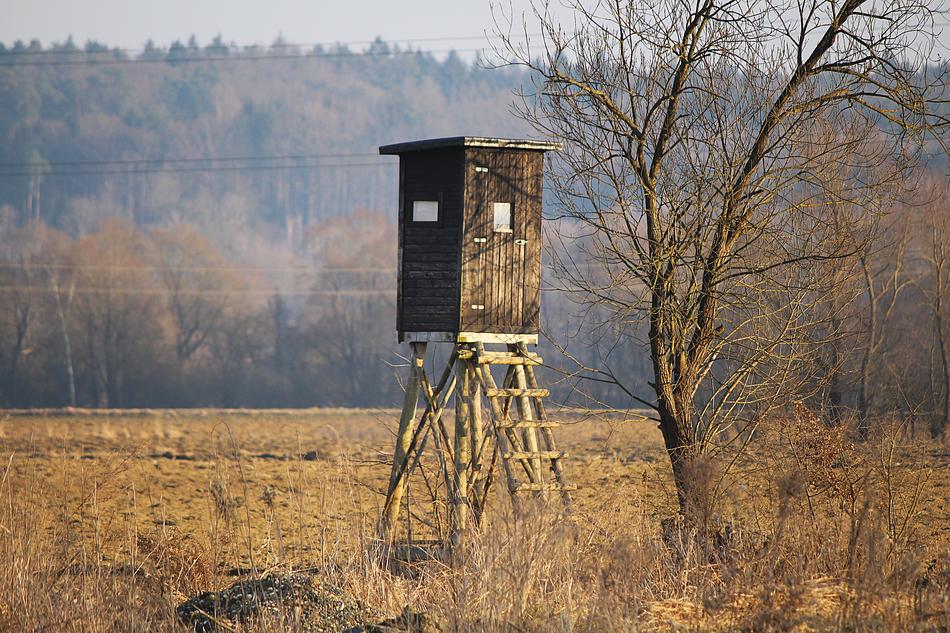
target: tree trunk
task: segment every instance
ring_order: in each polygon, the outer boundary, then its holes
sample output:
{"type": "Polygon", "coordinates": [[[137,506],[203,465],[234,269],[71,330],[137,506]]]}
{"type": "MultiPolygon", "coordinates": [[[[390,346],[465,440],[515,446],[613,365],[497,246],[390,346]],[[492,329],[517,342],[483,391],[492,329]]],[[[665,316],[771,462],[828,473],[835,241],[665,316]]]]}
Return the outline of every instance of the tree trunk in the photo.
{"type": "Polygon", "coordinates": [[[869,416],[868,388],[870,363],[870,347],[866,347],[865,352],[862,358],[859,380],[858,413],[858,419],[859,423],[858,430],[860,439],[867,439],[870,433],[869,416]]]}
{"type": "Polygon", "coordinates": [[[71,346],[65,314],[63,308],[57,279],[50,268],[48,271],[50,277],[61,335],[64,347],[64,358],[67,381],[67,400],[68,406],[76,407],[76,392],[74,371],[71,346]]]}
{"type": "Polygon", "coordinates": [[[694,483],[688,471],[687,465],[696,454],[697,448],[689,419],[683,419],[682,408],[669,401],[669,394],[660,393],[668,390],[660,388],[662,383],[657,383],[658,409],[660,420],[659,427],[662,433],[666,450],[670,459],[680,512],[685,515],[692,497],[691,488],[694,483]]]}
{"type": "Polygon", "coordinates": [[[938,417],[935,416],[931,429],[931,433],[934,438],[942,436],[950,419],[950,361],[948,361],[948,355],[946,342],[942,324],[942,319],[939,313],[939,302],[938,304],[938,311],[935,317],[935,324],[941,361],[942,381],[942,415],[938,417]]]}
{"type": "Polygon", "coordinates": [[[841,423],[841,415],[843,399],[840,375],[836,362],[832,370],[832,374],[829,382],[828,401],[828,426],[833,427],[838,427],[841,423]]]}

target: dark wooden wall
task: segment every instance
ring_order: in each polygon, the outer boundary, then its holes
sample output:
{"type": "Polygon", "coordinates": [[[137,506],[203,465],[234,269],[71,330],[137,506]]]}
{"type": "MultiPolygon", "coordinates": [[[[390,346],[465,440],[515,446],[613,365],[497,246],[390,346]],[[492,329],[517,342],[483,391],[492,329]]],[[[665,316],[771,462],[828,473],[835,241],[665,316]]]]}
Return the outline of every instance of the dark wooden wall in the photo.
{"type": "Polygon", "coordinates": [[[533,334],[539,331],[543,155],[542,151],[481,148],[469,147],[466,152],[465,171],[465,202],[466,216],[462,238],[460,325],[462,331],[496,333],[533,334]],[[493,224],[493,202],[506,202],[512,205],[513,224],[511,233],[495,232],[493,224]],[[486,172],[476,168],[488,168],[486,172]]]}
{"type": "Polygon", "coordinates": [[[401,265],[396,329],[400,332],[457,332],[459,320],[459,274],[460,258],[458,242],[462,223],[462,208],[464,149],[460,147],[405,153],[400,158],[400,235],[401,265]],[[412,204],[414,200],[440,200],[439,222],[412,223],[412,204]]]}

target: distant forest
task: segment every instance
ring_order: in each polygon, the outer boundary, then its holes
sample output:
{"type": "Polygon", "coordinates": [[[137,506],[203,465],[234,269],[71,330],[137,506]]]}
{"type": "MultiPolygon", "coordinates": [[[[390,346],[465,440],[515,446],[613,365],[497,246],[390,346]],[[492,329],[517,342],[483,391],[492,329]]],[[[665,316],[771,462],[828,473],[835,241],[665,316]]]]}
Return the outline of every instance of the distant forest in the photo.
{"type": "MultiPolygon", "coordinates": [[[[0,50],[0,406],[225,406],[230,407],[399,406],[408,349],[395,343],[396,159],[377,155],[378,145],[413,139],[456,135],[531,136],[510,106],[530,77],[513,69],[492,70],[450,54],[442,58],[378,41],[362,52],[339,47],[304,51],[285,44],[240,49],[218,40],[204,47],[193,41],[163,49],[150,45],[134,55],[96,44],[51,47],[22,43],[0,50]]],[[[892,201],[870,250],[836,268],[842,298],[835,314],[846,335],[819,352],[820,370],[828,375],[814,405],[836,417],[840,410],[926,412],[950,420],[950,221],[945,158],[936,150],[910,191],[892,201]]],[[[542,302],[543,354],[554,401],[601,407],[637,407],[637,398],[649,399],[652,374],[643,326],[635,317],[581,309],[546,267],[542,302]]],[[[548,239],[549,248],[578,249],[577,228],[548,221],[561,239],[548,239]]],[[[558,214],[549,191],[546,199],[552,218],[558,214]]]]}
{"type": "MultiPolygon", "coordinates": [[[[304,50],[279,42],[270,47],[237,48],[218,39],[203,47],[193,39],[164,49],[150,43],[135,55],[92,42],[79,49],[71,42],[46,48],[35,42],[0,49],[0,406],[389,406],[400,403],[401,349],[395,342],[394,313],[397,169],[395,159],[376,155],[377,145],[410,139],[462,135],[521,136],[530,133],[509,107],[527,76],[511,69],[490,70],[449,53],[444,59],[377,41],[363,52],[337,47],[304,50]]],[[[551,290],[545,293],[542,314],[546,329],[582,361],[597,358],[618,344],[631,353],[614,353],[615,370],[632,384],[645,385],[649,364],[624,333],[579,328],[571,301],[551,290]]],[[[624,407],[632,403],[619,389],[597,384],[583,397],[624,407]]],[[[561,400],[578,398],[567,378],[554,391],[561,400]]]]}

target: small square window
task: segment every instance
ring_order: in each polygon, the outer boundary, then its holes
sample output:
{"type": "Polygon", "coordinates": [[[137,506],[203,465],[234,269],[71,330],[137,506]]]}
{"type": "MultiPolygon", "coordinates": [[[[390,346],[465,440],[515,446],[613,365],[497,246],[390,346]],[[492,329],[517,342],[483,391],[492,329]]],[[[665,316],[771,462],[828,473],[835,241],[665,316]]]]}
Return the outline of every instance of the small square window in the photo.
{"type": "Polygon", "coordinates": [[[438,201],[424,201],[418,200],[413,202],[412,219],[413,222],[438,222],[438,217],[439,205],[438,201]]]}
{"type": "Polygon", "coordinates": [[[512,232],[512,219],[511,204],[506,202],[493,202],[494,232],[512,232]]]}

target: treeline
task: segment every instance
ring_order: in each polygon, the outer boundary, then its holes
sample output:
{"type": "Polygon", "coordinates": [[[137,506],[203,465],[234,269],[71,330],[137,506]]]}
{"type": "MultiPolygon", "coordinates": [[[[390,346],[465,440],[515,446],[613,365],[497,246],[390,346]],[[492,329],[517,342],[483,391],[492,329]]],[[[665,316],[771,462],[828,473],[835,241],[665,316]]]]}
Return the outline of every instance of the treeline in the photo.
{"type": "MultiPolygon", "coordinates": [[[[441,60],[425,53],[400,51],[379,41],[364,52],[341,48],[300,51],[286,45],[241,49],[218,40],[203,46],[193,40],[163,49],[150,44],[134,56],[103,46],[17,44],[0,50],[0,406],[311,406],[315,405],[388,406],[400,403],[401,360],[394,329],[396,167],[394,161],[374,155],[379,143],[459,133],[522,136],[526,128],[508,109],[525,76],[516,72],[483,70],[452,55],[441,60]]],[[[917,194],[867,215],[877,226],[875,242],[849,258],[827,263],[837,292],[816,299],[834,336],[816,331],[815,374],[823,377],[812,402],[832,419],[853,416],[863,421],[892,412],[930,421],[939,434],[950,417],[950,223],[945,175],[937,172],[917,183],[917,194]]],[[[555,277],[547,273],[541,316],[548,339],[541,346],[555,400],[599,406],[637,406],[652,380],[644,325],[576,306],[555,277]]],[[[572,249],[571,227],[550,225],[564,239],[547,243],[572,249]]]]}
{"type": "MultiPolygon", "coordinates": [[[[38,223],[4,234],[0,250],[0,406],[175,407],[206,406],[237,407],[392,406],[400,404],[406,363],[395,337],[395,224],[384,214],[360,211],[313,226],[305,239],[309,255],[254,267],[226,258],[204,234],[191,225],[143,230],[127,220],[106,220],[94,231],[77,239],[38,223]]],[[[540,348],[551,362],[543,381],[554,387],[555,400],[604,406],[630,406],[627,397],[614,385],[582,380],[583,370],[608,354],[611,368],[633,385],[645,386],[647,362],[627,333],[578,327],[576,308],[562,293],[544,293],[544,328],[558,344],[543,340],[540,348]],[[574,361],[561,358],[562,346],[574,361]]],[[[431,362],[436,365],[446,350],[434,349],[431,362]]]]}
{"type": "Polygon", "coordinates": [[[919,428],[924,424],[935,437],[943,436],[950,422],[950,256],[950,186],[943,168],[916,171],[911,182],[900,183],[902,192],[896,199],[883,200],[882,208],[864,208],[856,225],[843,223],[836,229],[843,244],[856,244],[853,255],[825,266],[832,291],[816,300],[815,309],[824,313],[823,332],[815,332],[815,338],[823,341],[814,354],[818,375],[825,379],[814,404],[830,422],[851,421],[865,436],[879,417],[897,417],[919,428]],[[859,244],[857,236],[865,233],[871,224],[872,242],[859,244]]]}
{"type": "Polygon", "coordinates": [[[288,406],[390,404],[399,390],[388,364],[393,361],[394,248],[392,224],[384,217],[364,213],[323,224],[310,235],[315,257],[273,267],[250,267],[227,260],[205,236],[189,225],[144,231],[125,220],[107,220],[94,232],[77,239],[35,223],[5,236],[0,263],[0,361],[0,403],[4,406],[288,406]]]}
{"type": "Polygon", "coordinates": [[[228,254],[243,259],[264,254],[245,248],[249,240],[299,252],[310,225],[360,209],[393,209],[396,192],[395,159],[376,156],[378,145],[401,140],[444,135],[521,135],[527,127],[508,111],[513,92],[525,79],[520,72],[486,70],[451,53],[441,59],[427,53],[393,47],[381,41],[359,52],[342,46],[304,50],[280,42],[268,47],[236,47],[218,39],[202,47],[193,39],[162,49],[149,43],[141,53],[130,54],[93,42],[81,50],[70,42],[45,48],[38,43],[17,43],[0,52],[0,230],[38,221],[76,236],[94,230],[103,219],[122,217],[146,227],[188,222],[196,226],[228,254]]]}
{"type": "MultiPolygon", "coordinates": [[[[20,42],[0,49],[0,350],[0,406],[232,406],[399,405],[402,352],[395,342],[394,312],[397,170],[394,159],[376,156],[378,144],[444,135],[524,136],[527,126],[510,113],[509,104],[526,77],[517,71],[488,70],[450,54],[442,58],[377,42],[361,52],[341,46],[303,50],[280,42],[268,47],[236,47],[219,39],[202,46],[193,39],[162,48],[148,42],[142,52],[128,53],[97,43],[47,45],[20,42]]],[[[616,332],[576,327],[576,308],[563,296],[547,291],[542,314],[546,327],[577,359],[589,363],[617,345],[616,332]]],[[[627,394],[608,383],[579,382],[570,363],[545,378],[559,398],[628,406],[627,394]]],[[[613,367],[635,385],[648,380],[646,359],[624,334],[623,345],[610,356],[613,367]]],[[[557,353],[546,342],[541,348],[553,360],[557,353]]]]}

